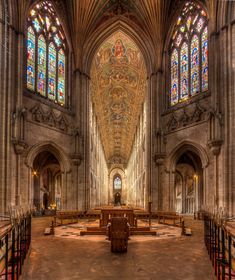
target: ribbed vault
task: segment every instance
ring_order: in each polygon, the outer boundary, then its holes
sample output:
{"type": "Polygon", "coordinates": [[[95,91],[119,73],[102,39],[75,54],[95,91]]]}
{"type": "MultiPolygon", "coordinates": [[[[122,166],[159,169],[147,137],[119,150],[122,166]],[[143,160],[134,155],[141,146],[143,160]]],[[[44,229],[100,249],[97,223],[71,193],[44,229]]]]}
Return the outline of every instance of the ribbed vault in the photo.
{"type": "Polygon", "coordinates": [[[146,69],[143,57],[138,47],[127,35],[119,30],[106,40],[99,48],[93,60],[91,72],[91,99],[96,113],[103,146],[108,163],[127,163],[129,158],[139,117],[146,92],[146,69]]]}

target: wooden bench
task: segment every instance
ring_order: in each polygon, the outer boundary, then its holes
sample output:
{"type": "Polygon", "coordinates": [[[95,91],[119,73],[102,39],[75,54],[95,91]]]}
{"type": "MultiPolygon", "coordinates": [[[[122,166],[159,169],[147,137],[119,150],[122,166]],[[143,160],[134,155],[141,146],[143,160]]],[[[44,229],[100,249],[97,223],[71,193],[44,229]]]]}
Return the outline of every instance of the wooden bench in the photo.
{"type": "Polygon", "coordinates": [[[66,210],[62,211],[57,211],[55,216],[54,217],[54,222],[55,226],[58,225],[60,225],[72,223],[77,223],[79,218],[81,218],[85,215],[84,214],[82,211],[72,210],[66,210]],[[61,222],[58,222],[59,221],[61,222]]]}
{"type": "Polygon", "coordinates": [[[162,211],[157,211],[159,212],[155,212],[151,213],[151,218],[153,218],[158,219],[158,223],[169,224],[165,222],[168,220],[174,221],[173,222],[173,224],[174,226],[179,225],[181,227],[182,227],[182,223],[183,219],[182,216],[181,216],[175,212],[170,211],[166,212],[162,211]],[[177,220],[178,222],[178,223],[176,222],[177,220]]]}

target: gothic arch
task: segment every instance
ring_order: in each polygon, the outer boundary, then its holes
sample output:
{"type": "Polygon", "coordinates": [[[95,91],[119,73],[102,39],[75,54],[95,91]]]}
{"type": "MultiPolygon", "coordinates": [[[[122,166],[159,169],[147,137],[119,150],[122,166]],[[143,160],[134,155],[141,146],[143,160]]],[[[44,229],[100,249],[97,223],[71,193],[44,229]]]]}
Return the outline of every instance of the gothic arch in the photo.
{"type": "Polygon", "coordinates": [[[84,72],[90,75],[91,66],[94,57],[102,43],[110,37],[114,33],[121,31],[132,39],[136,44],[140,50],[144,58],[145,65],[148,75],[153,71],[152,67],[153,62],[151,54],[154,54],[154,50],[152,46],[147,44],[148,41],[146,35],[144,34],[139,30],[135,31],[138,27],[133,27],[123,20],[116,20],[115,18],[110,20],[111,21],[104,26],[108,26],[108,28],[102,26],[96,30],[95,34],[92,34],[84,46],[84,53],[83,58],[82,65],[84,65],[84,72]]]}
{"type": "MultiPolygon", "coordinates": [[[[171,17],[171,23],[170,23],[168,31],[166,35],[166,38],[164,46],[164,52],[168,53],[170,43],[172,36],[173,31],[176,23],[177,21],[177,19],[180,15],[180,13],[186,1],[182,1],[174,11],[173,9],[173,13],[171,17]]],[[[199,3],[202,8],[206,10],[208,19],[210,18],[210,14],[207,8],[207,7],[202,1],[194,0],[195,2],[199,3]]]]}
{"type": "Polygon", "coordinates": [[[61,147],[51,141],[47,141],[37,144],[33,145],[30,149],[26,157],[25,163],[29,168],[33,168],[33,162],[37,155],[44,151],[47,151],[51,153],[56,157],[59,162],[61,168],[61,172],[63,173],[67,173],[71,171],[71,168],[69,160],[65,154],[61,147]]]}
{"type": "MultiPolygon", "coordinates": [[[[60,1],[51,1],[51,2],[56,13],[61,23],[62,28],[64,32],[66,38],[66,42],[67,46],[70,51],[72,50],[72,44],[71,40],[70,33],[67,20],[67,15],[64,13],[65,9],[63,2],[59,0],[60,1]]],[[[27,17],[31,9],[38,3],[42,1],[43,0],[35,0],[37,1],[33,1],[33,4],[31,1],[25,4],[24,11],[22,9],[22,15],[21,15],[23,18],[21,22],[23,32],[26,34],[27,30],[25,27],[26,26],[25,22],[26,24],[27,17]]]]}
{"type": "Polygon", "coordinates": [[[170,154],[168,158],[167,165],[167,170],[173,171],[174,173],[177,161],[185,152],[190,151],[194,153],[199,156],[200,159],[202,164],[202,168],[203,168],[207,167],[209,163],[209,159],[207,154],[204,148],[200,145],[194,142],[190,141],[183,141],[175,147],[170,154]]]}

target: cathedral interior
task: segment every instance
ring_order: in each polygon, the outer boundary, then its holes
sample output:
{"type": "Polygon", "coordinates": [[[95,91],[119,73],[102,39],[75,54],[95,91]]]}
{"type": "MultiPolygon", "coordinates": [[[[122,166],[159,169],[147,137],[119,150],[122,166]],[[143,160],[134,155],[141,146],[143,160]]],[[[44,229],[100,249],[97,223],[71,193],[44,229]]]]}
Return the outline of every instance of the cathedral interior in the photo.
{"type": "MultiPolygon", "coordinates": [[[[232,277],[226,266],[213,272],[213,266],[218,266],[219,252],[212,267],[203,241],[203,221],[198,219],[205,214],[222,219],[232,220],[235,214],[235,134],[235,1],[229,0],[0,0],[0,86],[1,90],[0,139],[0,217],[6,217],[14,213],[22,214],[26,208],[33,212],[31,252],[26,263],[22,279],[183,279],[214,279],[221,272],[232,277]],[[87,221],[91,223],[101,209],[122,209],[126,213],[131,209],[144,213],[139,223],[145,227],[144,217],[151,223],[153,217],[171,219],[173,212],[181,222],[182,217],[193,232],[192,236],[155,241],[148,236],[137,236],[130,240],[127,254],[116,255],[109,252],[109,244],[103,243],[99,236],[87,237],[83,241],[56,237],[44,237],[42,231],[50,224],[52,214],[75,212],[84,215],[90,214],[87,221]],[[164,268],[169,262],[169,273],[164,268]]],[[[235,254],[230,263],[235,267],[235,254]]],[[[178,236],[177,228],[172,235],[178,236]]],[[[171,231],[171,227],[164,230],[171,231]]]]}

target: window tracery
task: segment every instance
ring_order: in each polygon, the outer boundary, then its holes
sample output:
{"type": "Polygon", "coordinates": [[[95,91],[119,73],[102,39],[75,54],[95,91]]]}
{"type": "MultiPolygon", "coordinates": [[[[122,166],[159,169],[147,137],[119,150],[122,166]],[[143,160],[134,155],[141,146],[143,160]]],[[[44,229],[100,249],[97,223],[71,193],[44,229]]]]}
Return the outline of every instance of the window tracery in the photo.
{"type": "Polygon", "coordinates": [[[42,1],[37,4],[30,10],[28,19],[27,38],[27,89],[56,103],[62,106],[65,106],[66,84],[66,53],[65,38],[61,24],[50,1],[42,1]]]}
{"type": "Polygon", "coordinates": [[[118,176],[115,176],[114,181],[114,189],[116,190],[120,190],[122,187],[122,181],[120,177],[121,176],[116,175],[118,176]]]}
{"type": "Polygon", "coordinates": [[[208,28],[207,26],[208,22],[206,13],[200,5],[192,1],[185,2],[185,4],[175,26],[171,42],[170,53],[170,76],[171,80],[170,85],[171,85],[170,92],[170,105],[172,106],[184,101],[195,95],[199,94],[208,90],[208,28]]]}

